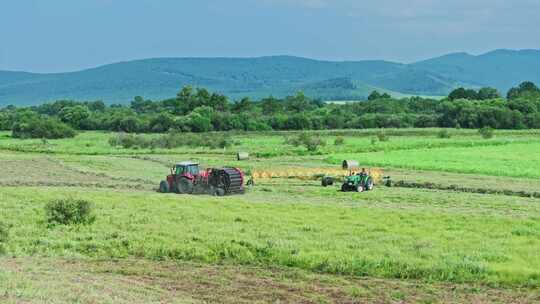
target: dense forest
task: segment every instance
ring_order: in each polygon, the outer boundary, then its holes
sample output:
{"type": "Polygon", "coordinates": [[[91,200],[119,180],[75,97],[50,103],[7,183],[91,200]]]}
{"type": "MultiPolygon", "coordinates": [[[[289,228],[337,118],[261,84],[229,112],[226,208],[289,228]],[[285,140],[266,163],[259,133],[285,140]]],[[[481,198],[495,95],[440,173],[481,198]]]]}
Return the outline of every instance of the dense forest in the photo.
{"type": "Polygon", "coordinates": [[[540,90],[533,82],[525,82],[511,89],[504,99],[494,88],[482,88],[478,90],[459,88],[450,93],[448,97],[440,100],[418,97],[395,99],[389,95],[373,92],[365,102],[329,103],[309,98],[302,93],[281,99],[270,97],[255,101],[245,98],[233,103],[223,95],[212,93],[203,88],[184,87],[175,98],[158,101],[147,100],[138,96],[128,105],[107,105],[101,101],[84,102],[63,100],[30,107],[8,106],[0,110],[0,129],[12,131],[15,138],[57,138],[74,136],[77,130],[103,130],[135,133],[166,132],[170,130],[185,132],[197,132],[243,130],[247,131],[367,128],[404,128],[413,127],[482,128],[511,129],[540,128],[540,90]]]}

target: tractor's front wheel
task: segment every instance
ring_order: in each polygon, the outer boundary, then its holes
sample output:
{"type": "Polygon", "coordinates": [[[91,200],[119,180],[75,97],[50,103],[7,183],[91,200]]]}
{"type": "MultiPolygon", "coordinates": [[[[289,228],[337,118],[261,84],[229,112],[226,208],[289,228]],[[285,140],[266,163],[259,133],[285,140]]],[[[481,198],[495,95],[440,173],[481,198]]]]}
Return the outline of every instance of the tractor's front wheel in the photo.
{"type": "Polygon", "coordinates": [[[170,191],[168,182],[163,180],[163,181],[160,182],[159,188],[159,192],[164,193],[169,193],[170,191]]]}
{"type": "Polygon", "coordinates": [[[177,189],[179,194],[192,194],[194,186],[192,181],[187,178],[183,177],[178,181],[177,185],[177,189]]]}
{"type": "Polygon", "coordinates": [[[364,192],[365,188],[364,190],[364,186],[360,185],[358,185],[356,189],[358,193],[364,192]]]}
{"type": "Polygon", "coordinates": [[[225,191],[223,188],[218,188],[220,187],[216,188],[215,187],[214,194],[216,196],[220,196],[218,197],[224,196],[226,192],[225,191]]]}

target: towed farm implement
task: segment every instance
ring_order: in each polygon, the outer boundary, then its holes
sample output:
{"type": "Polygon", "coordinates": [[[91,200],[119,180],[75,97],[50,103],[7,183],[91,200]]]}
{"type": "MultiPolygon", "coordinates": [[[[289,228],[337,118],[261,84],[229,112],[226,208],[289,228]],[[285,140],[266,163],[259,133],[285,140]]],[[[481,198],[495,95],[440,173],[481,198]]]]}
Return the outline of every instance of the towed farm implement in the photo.
{"type": "Polygon", "coordinates": [[[360,192],[372,190],[375,185],[383,182],[383,173],[381,169],[377,168],[362,169],[357,161],[345,160],[341,168],[331,167],[320,167],[306,168],[306,167],[274,169],[259,169],[251,171],[251,177],[255,180],[265,180],[279,178],[291,178],[305,180],[321,180],[321,185],[325,187],[332,186],[336,180],[343,181],[341,188],[342,191],[355,191],[360,192]]]}
{"type": "Polygon", "coordinates": [[[166,180],[161,181],[159,187],[159,191],[163,193],[194,194],[209,194],[219,196],[244,193],[244,174],[239,168],[211,168],[203,170],[200,168],[198,163],[192,162],[183,162],[175,165],[171,169],[171,174],[167,176],[166,180]]]}

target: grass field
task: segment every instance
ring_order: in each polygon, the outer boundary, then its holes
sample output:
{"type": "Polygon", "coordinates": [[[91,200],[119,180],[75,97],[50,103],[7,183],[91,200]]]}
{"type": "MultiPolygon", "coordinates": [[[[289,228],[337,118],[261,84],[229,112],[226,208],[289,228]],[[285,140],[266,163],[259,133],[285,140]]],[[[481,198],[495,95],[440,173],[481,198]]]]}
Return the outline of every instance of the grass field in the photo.
{"type": "Polygon", "coordinates": [[[0,242],[0,301],[10,303],[28,302],[73,303],[140,303],[269,302],[340,303],[374,302],[381,303],[494,303],[534,303],[540,301],[540,200],[535,198],[441,190],[376,187],[375,191],[364,193],[340,193],[337,187],[322,188],[319,181],[289,178],[260,179],[244,196],[219,197],[160,194],[154,190],[173,162],[189,159],[197,160],[207,166],[232,165],[248,170],[335,167],[344,159],[356,159],[365,165],[381,167],[396,180],[449,184],[466,184],[474,188],[540,191],[539,159],[540,139],[536,131],[501,131],[492,139],[483,139],[471,130],[454,130],[450,139],[438,139],[436,130],[391,130],[389,141],[372,143],[373,130],[320,132],[327,144],[314,154],[286,144],[284,138],[291,133],[236,134],[232,137],[240,144],[227,149],[181,148],[170,150],[121,149],[110,147],[107,142],[111,134],[91,132],[66,140],[16,140],[3,133],[0,139],[0,198],[1,222],[9,229],[7,240],[0,242]],[[86,199],[95,204],[96,221],[92,225],[51,226],[46,223],[44,207],[49,201],[62,198],[86,199]],[[233,156],[238,150],[260,155],[245,162],[237,162],[233,156]],[[332,145],[336,136],[344,136],[345,144],[332,145]],[[66,298],[60,289],[69,290],[66,298]]]}

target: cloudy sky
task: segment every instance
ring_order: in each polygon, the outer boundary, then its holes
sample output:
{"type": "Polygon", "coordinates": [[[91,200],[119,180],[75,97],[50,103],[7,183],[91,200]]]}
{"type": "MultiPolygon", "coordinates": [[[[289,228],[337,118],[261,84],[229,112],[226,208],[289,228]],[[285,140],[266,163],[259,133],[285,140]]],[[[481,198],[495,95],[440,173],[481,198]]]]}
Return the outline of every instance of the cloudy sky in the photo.
{"type": "Polygon", "coordinates": [[[540,48],[540,0],[272,0],[90,0],[86,1],[66,0],[8,0],[0,2],[0,70],[20,70],[40,72],[55,72],[76,70],[113,62],[152,57],[248,57],[283,54],[333,60],[381,59],[404,62],[409,62],[458,51],[476,54],[499,48],[521,49],[540,48]]]}

